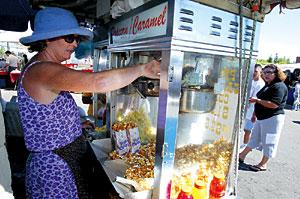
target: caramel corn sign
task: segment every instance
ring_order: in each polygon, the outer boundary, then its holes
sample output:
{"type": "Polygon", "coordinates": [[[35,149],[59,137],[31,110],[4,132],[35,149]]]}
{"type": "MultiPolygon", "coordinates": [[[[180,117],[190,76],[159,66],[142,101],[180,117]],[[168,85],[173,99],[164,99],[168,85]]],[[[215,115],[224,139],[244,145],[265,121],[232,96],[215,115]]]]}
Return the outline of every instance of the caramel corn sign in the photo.
{"type": "Polygon", "coordinates": [[[124,43],[135,40],[148,38],[158,36],[166,35],[167,27],[167,21],[168,3],[166,2],[143,12],[133,16],[112,26],[111,30],[112,42],[113,44],[117,44],[124,43]]]}
{"type": "Polygon", "coordinates": [[[234,68],[230,68],[226,67],[228,68],[223,69],[221,75],[225,80],[224,90],[219,94],[218,94],[216,103],[215,107],[211,113],[206,117],[206,129],[213,134],[218,136],[221,135],[227,139],[229,139],[232,134],[238,106],[238,93],[239,89],[238,76],[238,70],[234,68]]]}

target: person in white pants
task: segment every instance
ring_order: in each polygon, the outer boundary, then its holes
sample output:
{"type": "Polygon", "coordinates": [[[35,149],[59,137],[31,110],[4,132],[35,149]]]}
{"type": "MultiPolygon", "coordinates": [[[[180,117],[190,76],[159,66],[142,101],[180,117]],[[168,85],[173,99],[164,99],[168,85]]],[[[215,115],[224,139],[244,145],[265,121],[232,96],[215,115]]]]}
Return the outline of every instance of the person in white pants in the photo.
{"type": "MultiPolygon", "coordinates": [[[[251,85],[251,89],[249,94],[249,98],[254,97],[255,97],[259,90],[264,87],[265,83],[261,76],[262,67],[260,64],[256,64],[254,68],[253,79],[251,85]]],[[[254,124],[251,120],[253,113],[254,109],[254,105],[253,103],[249,103],[246,114],[244,125],[244,132],[243,145],[240,147],[245,147],[248,142],[249,142],[251,133],[253,128],[254,124]]]]}

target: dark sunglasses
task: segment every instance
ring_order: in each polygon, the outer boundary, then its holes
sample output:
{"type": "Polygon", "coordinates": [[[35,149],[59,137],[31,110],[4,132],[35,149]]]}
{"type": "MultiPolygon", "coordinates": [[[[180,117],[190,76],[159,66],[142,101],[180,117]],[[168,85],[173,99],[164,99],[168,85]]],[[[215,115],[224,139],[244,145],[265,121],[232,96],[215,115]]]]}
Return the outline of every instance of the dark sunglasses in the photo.
{"type": "Polygon", "coordinates": [[[276,71],[271,71],[267,70],[269,71],[263,71],[264,74],[274,74],[275,72],[276,71]]]}
{"type": "Polygon", "coordinates": [[[77,44],[81,42],[82,41],[81,37],[73,35],[68,35],[61,37],[65,40],[64,41],[71,44],[71,42],[72,44],[75,40],[77,44]]]}

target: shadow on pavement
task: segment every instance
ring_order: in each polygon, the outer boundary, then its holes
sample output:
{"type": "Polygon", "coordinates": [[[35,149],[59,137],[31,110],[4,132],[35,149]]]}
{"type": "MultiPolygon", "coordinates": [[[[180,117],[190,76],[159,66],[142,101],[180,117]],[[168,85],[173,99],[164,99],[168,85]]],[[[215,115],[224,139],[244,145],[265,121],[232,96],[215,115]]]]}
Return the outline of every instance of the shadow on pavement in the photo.
{"type": "Polygon", "coordinates": [[[300,121],[292,121],[293,123],[300,124],[300,121]]]}

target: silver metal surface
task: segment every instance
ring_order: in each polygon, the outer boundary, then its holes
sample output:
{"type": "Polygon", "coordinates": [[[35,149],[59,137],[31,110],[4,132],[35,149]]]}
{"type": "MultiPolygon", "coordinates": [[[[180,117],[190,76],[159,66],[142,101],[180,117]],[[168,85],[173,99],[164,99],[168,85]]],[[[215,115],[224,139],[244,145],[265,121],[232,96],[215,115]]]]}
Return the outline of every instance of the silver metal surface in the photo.
{"type": "Polygon", "coordinates": [[[162,54],[161,72],[160,87],[160,91],[158,119],[158,124],[156,140],[156,147],[155,168],[154,172],[155,176],[155,185],[154,189],[153,198],[165,198],[167,193],[167,187],[172,177],[172,172],[174,161],[174,156],[176,140],[176,134],[178,122],[179,106],[180,90],[181,82],[183,59],[183,52],[177,51],[163,51],[162,54]]]}
{"type": "MultiPolygon", "coordinates": [[[[240,46],[238,38],[239,32],[239,16],[194,2],[182,1],[168,1],[168,29],[167,34],[160,37],[147,37],[143,40],[132,41],[127,43],[117,44],[110,43],[108,49],[110,56],[110,68],[124,67],[128,65],[149,61],[156,54],[161,54],[161,67],[158,97],[146,98],[141,97],[134,89],[129,92],[115,91],[110,93],[111,113],[111,122],[115,121],[119,111],[123,114],[128,110],[140,107],[143,100],[148,102],[151,111],[146,111],[152,122],[152,127],[156,129],[155,180],[155,185],[152,198],[166,198],[168,185],[172,179],[174,163],[176,156],[175,149],[191,144],[199,144],[211,143],[221,137],[235,145],[235,128],[238,116],[238,93],[244,94],[245,90],[241,91],[239,86],[239,70],[244,71],[244,68],[239,68],[238,54],[243,51],[244,61],[251,55],[250,42],[253,33],[251,19],[243,18],[243,50],[239,50],[240,46]],[[190,71],[196,79],[197,85],[184,84],[186,71],[190,71]],[[124,56],[130,58],[124,60],[124,56]],[[201,61],[197,60],[200,56],[201,61]]],[[[258,37],[254,40],[254,50],[251,54],[256,58],[258,37]]],[[[232,161],[236,161],[237,154],[233,154],[232,161]]],[[[258,23],[255,31],[258,33],[260,24],[258,23]]],[[[227,189],[232,191],[232,186],[227,189]]]]}
{"type": "Polygon", "coordinates": [[[180,100],[180,112],[193,113],[203,113],[207,112],[212,111],[215,105],[216,99],[216,95],[213,90],[214,89],[195,89],[183,88],[180,100]]]}
{"type": "MultiPolygon", "coordinates": [[[[239,35],[239,16],[234,14],[210,7],[196,2],[190,1],[176,1],[175,3],[173,35],[176,39],[180,39],[185,40],[225,46],[232,47],[239,47],[238,33],[239,35]]],[[[250,49],[251,38],[252,32],[252,20],[244,17],[243,28],[244,32],[243,36],[244,48],[246,49],[250,49]]],[[[258,45],[258,40],[256,40],[254,44],[254,50],[257,51],[258,45]]],[[[258,23],[255,31],[259,33],[260,29],[260,23],[258,23]]]]}
{"type": "MultiPolygon", "coordinates": [[[[108,46],[108,40],[103,40],[105,41],[101,41],[94,44],[94,53],[93,58],[94,56],[93,63],[93,72],[95,72],[107,70],[109,69],[109,56],[107,48],[108,46]]],[[[98,111],[99,107],[98,106],[98,93],[93,93],[93,115],[95,119],[95,124],[101,126],[101,121],[99,117],[98,116],[98,111]]],[[[108,114],[106,117],[109,118],[108,114]]],[[[104,124],[102,123],[102,125],[106,125],[104,124]]]]}
{"type": "Polygon", "coordinates": [[[133,52],[136,51],[143,51],[146,49],[149,51],[163,50],[167,50],[170,49],[171,45],[170,45],[172,38],[170,37],[164,37],[162,38],[153,38],[142,41],[134,41],[130,43],[118,44],[119,45],[111,44],[109,45],[108,50],[114,52],[123,52],[129,50],[133,52]]]}

